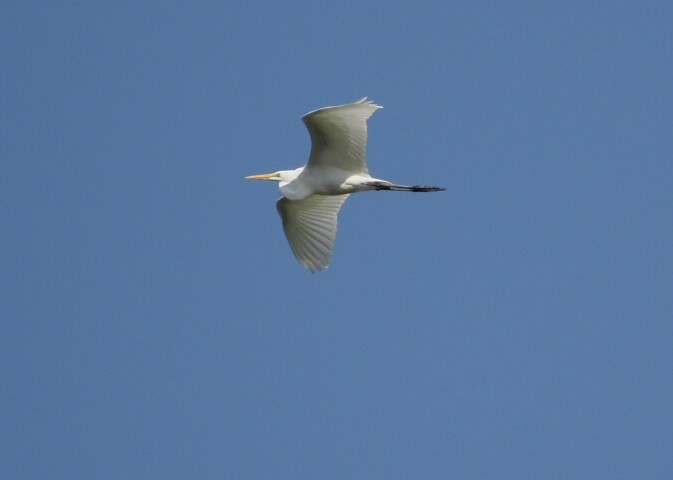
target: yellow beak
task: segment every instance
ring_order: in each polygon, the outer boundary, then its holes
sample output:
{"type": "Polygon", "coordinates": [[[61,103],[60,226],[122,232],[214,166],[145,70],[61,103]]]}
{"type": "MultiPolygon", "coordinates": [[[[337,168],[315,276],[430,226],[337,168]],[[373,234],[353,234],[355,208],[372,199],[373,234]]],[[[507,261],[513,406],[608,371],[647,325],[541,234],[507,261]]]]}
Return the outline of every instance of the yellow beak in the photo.
{"type": "Polygon", "coordinates": [[[256,175],[246,176],[245,179],[254,180],[269,180],[276,179],[279,177],[277,172],[273,173],[256,175]]]}

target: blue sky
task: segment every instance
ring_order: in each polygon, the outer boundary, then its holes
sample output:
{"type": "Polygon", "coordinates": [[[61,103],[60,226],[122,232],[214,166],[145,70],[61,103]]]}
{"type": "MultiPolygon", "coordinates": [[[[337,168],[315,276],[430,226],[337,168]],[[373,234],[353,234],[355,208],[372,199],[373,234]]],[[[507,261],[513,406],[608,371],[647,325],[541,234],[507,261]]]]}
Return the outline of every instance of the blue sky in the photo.
{"type": "Polygon", "coordinates": [[[593,2],[238,2],[5,2],[0,15],[0,111],[1,293],[0,476],[4,478],[229,478],[234,479],[673,478],[673,6],[668,2],[593,2]],[[276,184],[243,181],[245,175],[299,167],[307,158],[310,139],[299,118],[310,109],[353,101],[365,94],[384,106],[370,121],[369,163],[371,174],[400,183],[444,185],[448,191],[428,196],[382,192],[355,195],[344,205],[332,266],[320,274],[309,274],[295,261],[284,238],[275,208],[276,184]]]}

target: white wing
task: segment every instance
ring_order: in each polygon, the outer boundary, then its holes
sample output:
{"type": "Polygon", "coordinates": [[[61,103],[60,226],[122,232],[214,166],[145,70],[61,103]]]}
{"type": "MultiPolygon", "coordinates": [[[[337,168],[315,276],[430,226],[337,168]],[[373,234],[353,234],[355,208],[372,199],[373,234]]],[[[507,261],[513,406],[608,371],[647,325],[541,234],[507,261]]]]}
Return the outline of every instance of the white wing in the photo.
{"type": "Polygon", "coordinates": [[[312,272],[316,272],[328,266],[332,254],[337,228],[337,215],[342,205],[348,197],[348,194],[334,196],[312,195],[302,200],[294,201],[282,197],[276,202],[277,209],[282,219],[283,228],[293,253],[299,262],[312,272]]]}
{"type": "Polygon", "coordinates": [[[340,106],[327,107],[307,113],[303,118],[311,137],[312,146],[307,168],[311,168],[319,166],[332,166],[356,174],[368,174],[365,158],[367,139],[367,120],[377,109],[383,108],[364,97],[356,102],[340,106]]]}

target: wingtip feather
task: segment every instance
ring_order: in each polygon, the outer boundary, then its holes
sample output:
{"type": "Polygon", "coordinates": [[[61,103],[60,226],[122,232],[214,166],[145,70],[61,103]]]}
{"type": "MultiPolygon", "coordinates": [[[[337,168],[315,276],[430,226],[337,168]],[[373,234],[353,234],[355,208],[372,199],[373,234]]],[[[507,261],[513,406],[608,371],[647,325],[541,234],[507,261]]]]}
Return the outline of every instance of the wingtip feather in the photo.
{"type": "Polygon", "coordinates": [[[383,108],[383,106],[376,104],[373,100],[369,100],[367,96],[365,96],[354,102],[352,103],[356,104],[360,104],[371,105],[372,107],[379,108],[383,108]]]}

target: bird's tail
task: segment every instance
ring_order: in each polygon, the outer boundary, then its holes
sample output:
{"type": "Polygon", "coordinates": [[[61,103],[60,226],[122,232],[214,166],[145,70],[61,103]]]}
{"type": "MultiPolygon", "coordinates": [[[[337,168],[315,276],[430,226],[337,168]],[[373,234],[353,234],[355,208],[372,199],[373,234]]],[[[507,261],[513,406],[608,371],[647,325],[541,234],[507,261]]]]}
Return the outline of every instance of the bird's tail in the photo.
{"type": "Polygon", "coordinates": [[[386,182],[371,182],[370,185],[377,191],[396,191],[419,192],[431,192],[444,191],[447,189],[443,187],[431,186],[427,186],[415,185],[413,186],[399,185],[386,182]]]}

